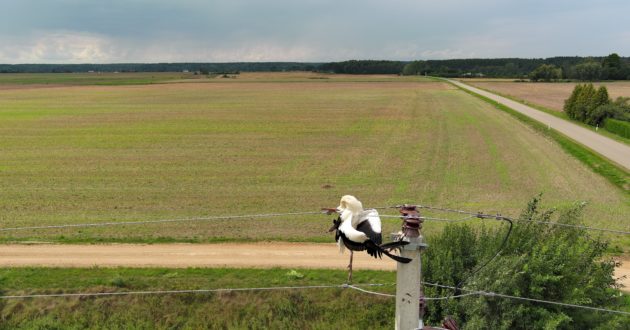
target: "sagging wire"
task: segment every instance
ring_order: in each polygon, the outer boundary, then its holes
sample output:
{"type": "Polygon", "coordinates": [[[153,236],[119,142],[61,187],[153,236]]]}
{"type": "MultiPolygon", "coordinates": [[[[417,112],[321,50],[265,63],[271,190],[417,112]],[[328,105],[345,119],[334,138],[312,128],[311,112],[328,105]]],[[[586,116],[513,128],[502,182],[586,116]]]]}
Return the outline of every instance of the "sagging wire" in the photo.
{"type": "Polygon", "coordinates": [[[83,227],[98,227],[122,225],[135,225],[161,223],[186,222],[199,221],[222,220],[247,219],[250,218],[264,218],[288,216],[309,215],[314,215],[321,214],[321,212],[309,211],[305,212],[272,213],[241,215],[210,216],[202,217],[182,218],[149,220],[127,221],[107,222],[87,223],[65,224],[56,225],[34,226],[0,228],[0,232],[5,231],[35,230],[48,229],[78,228],[83,227]]]}
{"type": "MultiPolygon", "coordinates": [[[[502,218],[517,222],[527,222],[563,227],[577,228],[582,229],[605,232],[613,233],[617,234],[630,235],[630,231],[611,229],[580,225],[568,224],[560,223],[556,222],[535,220],[529,219],[525,219],[510,217],[502,216],[502,218]]],[[[485,219],[486,218],[495,218],[495,216],[491,214],[486,214],[482,212],[472,212],[463,210],[447,208],[425,205],[416,204],[415,207],[425,209],[436,211],[455,213],[468,215],[477,218],[485,219]]],[[[397,208],[401,205],[397,205],[395,206],[391,206],[388,208],[397,208]]],[[[441,219],[437,218],[433,220],[441,219]]]]}

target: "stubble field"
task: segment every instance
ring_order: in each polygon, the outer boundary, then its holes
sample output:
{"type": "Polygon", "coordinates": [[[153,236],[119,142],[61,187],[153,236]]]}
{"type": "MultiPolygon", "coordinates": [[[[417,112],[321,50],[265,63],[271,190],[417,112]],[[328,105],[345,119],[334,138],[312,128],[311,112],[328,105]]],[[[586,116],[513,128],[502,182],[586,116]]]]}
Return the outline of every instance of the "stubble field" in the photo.
{"type": "MultiPolygon", "coordinates": [[[[547,83],[539,82],[535,83],[525,82],[514,82],[510,80],[472,80],[462,79],[462,81],[467,82],[474,86],[498,93],[507,96],[532,104],[542,106],[549,109],[557,111],[563,111],[564,102],[570,95],[577,83],[547,83]]],[[[611,98],[624,97],[630,97],[630,82],[624,81],[619,81],[615,82],[609,82],[595,83],[594,86],[606,86],[611,98]]]]}
{"type": "MultiPolygon", "coordinates": [[[[369,207],[413,202],[516,215],[529,199],[542,191],[546,206],[566,207],[577,201],[588,201],[587,222],[592,225],[628,230],[629,197],[562,151],[556,144],[504,113],[475,98],[444,83],[416,78],[389,76],[333,76],[294,74],[245,74],[233,79],[208,79],[201,82],[127,86],[60,86],[0,90],[0,218],[1,228],[50,224],[168,219],[218,215],[303,211],[317,211],[320,207],[336,205],[341,194],[355,194],[369,207]]],[[[2,232],[2,241],[133,242],[179,241],[204,242],[239,240],[332,241],[327,231],[331,217],[315,215],[249,220],[205,221],[74,229],[14,231],[2,232]]],[[[399,219],[385,219],[385,233],[397,230],[399,219]]],[[[424,224],[427,235],[441,227],[440,223],[424,224]]]]}

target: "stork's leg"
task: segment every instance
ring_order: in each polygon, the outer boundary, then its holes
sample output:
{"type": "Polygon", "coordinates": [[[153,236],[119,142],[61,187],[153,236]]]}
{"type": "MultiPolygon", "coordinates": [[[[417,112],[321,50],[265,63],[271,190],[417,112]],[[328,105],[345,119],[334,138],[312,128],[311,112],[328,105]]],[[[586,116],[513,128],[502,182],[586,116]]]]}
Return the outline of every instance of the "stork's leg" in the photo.
{"type": "Polygon", "coordinates": [[[350,262],[348,266],[349,273],[348,276],[348,284],[351,284],[352,282],[352,270],[353,256],[353,252],[354,251],[350,250],[350,262]]]}

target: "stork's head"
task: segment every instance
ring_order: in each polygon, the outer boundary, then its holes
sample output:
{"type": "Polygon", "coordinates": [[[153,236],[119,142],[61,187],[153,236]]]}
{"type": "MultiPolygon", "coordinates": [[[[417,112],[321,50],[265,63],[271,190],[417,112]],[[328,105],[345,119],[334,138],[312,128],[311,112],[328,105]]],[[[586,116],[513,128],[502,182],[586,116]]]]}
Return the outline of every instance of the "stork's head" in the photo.
{"type": "Polygon", "coordinates": [[[363,207],[361,202],[355,197],[351,195],[345,195],[340,199],[340,204],[337,209],[339,213],[343,213],[344,211],[348,211],[354,214],[355,214],[359,213],[363,211],[363,207]]]}

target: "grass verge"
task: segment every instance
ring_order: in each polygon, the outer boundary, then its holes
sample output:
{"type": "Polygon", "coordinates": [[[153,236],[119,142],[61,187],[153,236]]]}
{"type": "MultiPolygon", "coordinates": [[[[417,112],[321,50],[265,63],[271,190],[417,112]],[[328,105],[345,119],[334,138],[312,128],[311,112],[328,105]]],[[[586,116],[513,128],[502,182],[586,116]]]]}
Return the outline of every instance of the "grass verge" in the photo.
{"type": "MultiPolygon", "coordinates": [[[[391,298],[369,295],[348,289],[327,288],[317,289],[232,292],[120,296],[91,298],[83,297],[22,299],[0,300],[0,329],[26,328],[31,329],[201,329],[292,329],[298,328],[321,329],[361,328],[384,329],[393,327],[395,303],[391,298]]],[[[343,284],[347,272],[334,270],[242,269],[159,269],[113,268],[72,269],[62,268],[15,268],[0,270],[0,286],[3,295],[40,293],[137,291],[260,287],[327,285],[343,284]]],[[[355,283],[395,283],[395,273],[390,271],[355,271],[355,283]]],[[[393,292],[395,287],[388,285],[373,290],[393,292]]]]}

